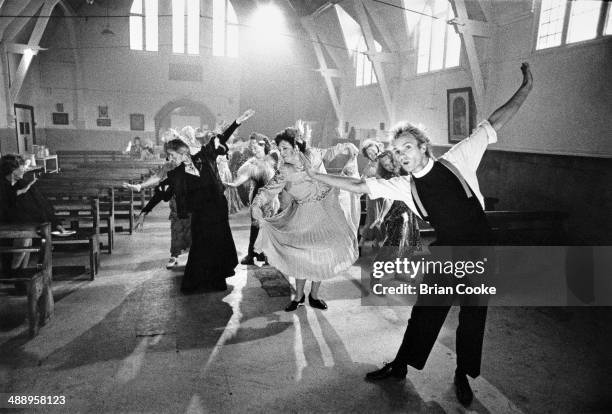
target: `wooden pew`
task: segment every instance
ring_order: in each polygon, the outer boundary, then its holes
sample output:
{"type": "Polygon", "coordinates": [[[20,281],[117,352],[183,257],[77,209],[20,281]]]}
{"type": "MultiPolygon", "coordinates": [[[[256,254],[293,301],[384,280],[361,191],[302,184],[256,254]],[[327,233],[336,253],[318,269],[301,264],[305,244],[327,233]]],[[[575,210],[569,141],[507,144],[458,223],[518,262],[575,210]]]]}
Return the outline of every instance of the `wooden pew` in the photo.
{"type": "MultiPolygon", "coordinates": [[[[71,225],[79,228],[79,220],[92,220],[94,229],[98,239],[98,247],[100,234],[107,233],[107,242],[106,247],[108,254],[111,254],[114,247],[115,227],[114,192],[113,188],[101,188],[91,187],[87,188],[79,187],[75,187],[70,184],[65,184],[38,182],[36,184],[41,192],[45,195],[56,211],[65,215],[71,220],[71,225]],[[99,201],[105,199],[105,202],[99,201]]],[[[81,237],[81,239],[87,236],[87,232],[75,236],[75,238],[81,237]]]]}
{"type": "MultiPolygon", "coordinates": [[[[486,216],[494,236],[494,244],[507,245],[553,245],[566,242],[565,237],[565,221],[569,216],[567,213],[558,211],[485,211],[486,216]]],[[[435,236],[435,231],[428,223],[419,222],[421,236],[430,238],[435,236]]]]}
{"type": "Polygon", "coordinates": [[[45,325],[54,312],[54,302],[52,292],[51,232],[49,223],[31,223],[29,224],[0,224],[0,239],[40,239],[40,245],[20,248],[9,246],[0,246],[0,253],[10,254],[19,253],[37,253],[38,257],[37,267],[13,270],[3,269],[0,278],[0,283],[25,283],[27,287],[29,334],[32,338],[38,333],[40,326],[45,325]]]}
{"type": "MultiPolygon", "coordinates": [[[[140,183],[143,179],[143,175],[131,175],[118,172],[99,172],[101,171],[92,172],[88,170],[76,170],[72,172],[50,175],[46,175],[40,178],[46,182],[52,181],[55,182],[71,182],[78,186],[106,186],[113,187],[117,198],[116,202],[116,206],[118,210],[118,218],[125,218],[129,220],[130,211],[133,215],[134,206],[133,195],[131,191],[123,188],[123,182],[134,183],[140,183]]],[[[141,192],[139,196],[141,208],[143,208],[152,195],[151,191],[147,192],[141,192]]],[[[133,221],[130,221],[129,231],[131,235],[133,231],[133,221]]]]}
{"type": "Polygon", "coordinates": [[[486,212],[489,223],[496,237],[496,241],[502,244],[525,245],[555,245],[566,242],[566,221],[569,216],[569,213],[558,211],[492,211],[486,212]]]}
{"type": "MultiPolygon", "coordinates": [[[[63,174],[54,174],[53,176],[47,175],[41,178],[39,182],[45,185],[55,185],[71,187],[75,189],[83,189],[90,188],[107,189],[111,188],[113,191],[113,202],[112,206],[108,203],[111,201],[101,194],[101,208],[103,212],[112,208],[114,219],[125,219],[129,222],[127,229],[130,235],[133,233],[134,223],[134,195],[131,190],[123,188],[122,183],[128,181],[139,181],[137,180],[129,180],[118,178],[102,178],[102,175],[95,176],[81,175],[75,175],[67,176],[63,174]]],[[[144,207],[145,199],[141,195],[141,203],[144,207]]],[[[117,231],[122,231],[124,227],[116,228],[117,231]]]]}
{"type": "Polygon", "coordinates": [[[70,167],[82,163],[93,162],[98,160],[102,161],[106,161],[129,160],[130,158],[129,154],[123,154],[122,151],[108,151],[86,150],[59,150],[55,152],[58,156],[59,163],[61,168],[70,167]]]}
{"type": "Polygon", "coordinates": [[[82,163],[77,165],[78,168],[106,169],[110,170],[117,169],[144,169],[142,168],[150,169],[154,169],[158,168],[164,164],[166,160],[158,159],[160,160],[148,161],[122,160],[120,161],[98,161],[94,162],[82,163]]]}

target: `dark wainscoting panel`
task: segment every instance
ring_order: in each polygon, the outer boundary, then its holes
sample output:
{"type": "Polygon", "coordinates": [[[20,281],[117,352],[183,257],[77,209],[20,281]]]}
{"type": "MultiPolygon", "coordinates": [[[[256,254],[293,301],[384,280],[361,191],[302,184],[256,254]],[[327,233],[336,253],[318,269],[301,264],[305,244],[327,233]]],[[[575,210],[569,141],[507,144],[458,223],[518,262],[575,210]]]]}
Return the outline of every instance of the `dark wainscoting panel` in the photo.
{"type": "MultiPolygon", "coordinates": [[[[486,196],[499,198],[499,202],[496,206],[496,210],[551,210],[564,211],[570,214],[567,224],[568,243],[603,245],[612,245],[612,159],[573,156],[555,155],[488,150],[485,154],[478,170],[478,175],[482,193],[486,196]]],[[[438,156],[446,151],[448,147],[434,147],[434,153],[438,156]]]]}

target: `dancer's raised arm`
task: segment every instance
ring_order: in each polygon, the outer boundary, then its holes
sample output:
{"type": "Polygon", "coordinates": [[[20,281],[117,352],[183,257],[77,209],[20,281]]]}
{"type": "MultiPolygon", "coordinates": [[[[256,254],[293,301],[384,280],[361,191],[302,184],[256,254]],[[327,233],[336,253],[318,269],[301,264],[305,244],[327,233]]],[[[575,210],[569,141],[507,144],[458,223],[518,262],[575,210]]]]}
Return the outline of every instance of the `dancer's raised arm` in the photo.
{"type": "Polygon", "coordinates": [[[512,119],[522,105],[533,88],[533,79],[528,62],[524,62],[521,66],[521,70],[523,74],[523,80],[521,85],[512,97],[503,105],[494,111],[490,116],[488,120],[492,127],[498,132],[508,121],[512,119]]]}
{"type": "Polygon", "coordinates": [[[251,109],[248,109],[233,122],[229,127],[224,130],[222,134],[218,135],[217,138],[222,146],[226,146],[226,143],[232,135],[237,128],[255,114],[255,111],[251,109]]]}

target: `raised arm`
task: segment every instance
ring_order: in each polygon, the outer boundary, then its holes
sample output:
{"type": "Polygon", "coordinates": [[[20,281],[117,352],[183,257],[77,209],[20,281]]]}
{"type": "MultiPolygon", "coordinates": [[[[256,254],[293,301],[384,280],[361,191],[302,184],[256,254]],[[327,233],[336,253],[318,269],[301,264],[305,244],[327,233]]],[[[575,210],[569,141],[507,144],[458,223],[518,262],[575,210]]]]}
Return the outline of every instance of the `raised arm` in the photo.
{"type": "Polygon", "coordinates": [[[221,134],[216,137],[221,145],[226,146],[226,143],[238,127],[247,120],[255,114],[254,110],[248,109],[241,115],[221,134]]]}
{"type": "Polygon", "coordinates": [[[523,82],[515,93],[507,102],[492,113],[488,119],[489,122],[494,129],[498,131],[511,119],[512,119],[522,105],[533,88],[533,80],[529,65],[526,61],[521,66],[521,70],[523,74],[523,82]]]}

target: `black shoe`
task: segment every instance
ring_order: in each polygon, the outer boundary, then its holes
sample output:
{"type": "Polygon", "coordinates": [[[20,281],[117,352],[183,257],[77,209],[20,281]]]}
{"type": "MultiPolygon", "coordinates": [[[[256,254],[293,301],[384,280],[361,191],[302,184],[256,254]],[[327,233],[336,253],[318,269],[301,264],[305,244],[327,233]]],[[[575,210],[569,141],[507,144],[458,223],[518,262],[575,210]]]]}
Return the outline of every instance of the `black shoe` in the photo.
{"type": "Polygon", "coordinates": [[[323,310],[326,310],[328,307],[326,303],[323,300],[319,299],[314,299],[309,293],[309,303],[311,307],[323,310]]]}
{"type": "Polygon", "coordinates": [[[254,257],[250,255],[246,255],[240,262],[240,264],[245,265],[254,265],[254,257]]]}
{"type": "Polygon", "coordinates": [[[454,379],[455,393],[460,403],[465,406],[469,406],[473,399],[473,393],[466,375],[461,373],[456,372],[454,379]]]}
{"type": "Polygon", "coordinates": [[[365,378],[370,381],[374,381],[381,380],[389,378],[400,381],[406,378],[407,372],[407,368],[401,369],[395,368],[392,363],[387,363],[381,368],[377,370],[367,373],[365,378]]]}
{"type": "Polygon", "coordinates": [[[303,295],[301,300],[299,301],[292,300],[286,307],[285,310],[286,312],[290,312],[294,311],[301,305],[305,302],[305,295],[303,295]]]}

